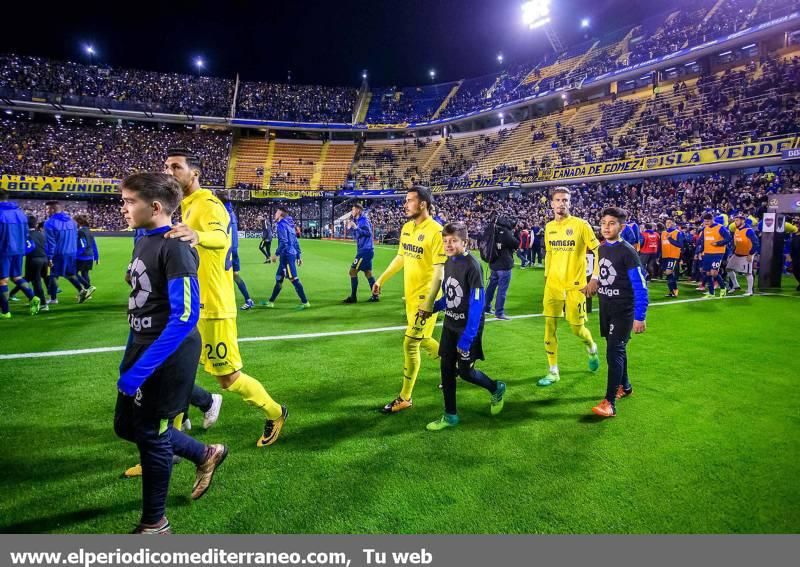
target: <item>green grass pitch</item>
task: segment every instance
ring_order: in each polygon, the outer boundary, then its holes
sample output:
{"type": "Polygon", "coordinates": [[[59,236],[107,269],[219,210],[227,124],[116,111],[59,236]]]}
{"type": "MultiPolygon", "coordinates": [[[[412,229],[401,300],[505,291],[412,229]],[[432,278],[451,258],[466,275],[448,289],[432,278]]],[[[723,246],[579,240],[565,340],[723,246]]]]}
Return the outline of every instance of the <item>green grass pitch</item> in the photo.
{"type": "MultiPolygon", "coordinates": [[[[647,333],[632,340],[629,351],[634,396],[620,402],[618,418],[598,422],[588,411],[604,393],[606,365],[596,375],[587,372],[585,351],[565,326],[559,330],[562,382],[544,390],[535,383],[547,370],[543,349],[543,318],[533,317],[486,324],[484,372],[508,383],[507,406],[500,416],[490,417],[488,394],[468,384],[459,383],[460,427],[436,434],[423,427],[443,412],[437,363],[425,359],[416,388],[413,409],[387,417],[377,410],[397,394],[401,384],[401,331],[381,331],[325,337],[244,342],[240,345],[247,372],[263,381],[271,394],[291,411],[278,444],[261,451],[254,446],[262,425],[261,415],[226,393],[220,420],[211,431],[192,431],[201,441],[228,443],[232,452],[207,495],[195,503],[189,499],[194,470],[185,462],[175,467],[167,513],[177,533],[641,533],[800,532],[800,392],[797,367],[800,294],[784,290],[784,295],[662,304],[665,284],[653,283],[647,333]]],[[[129,531],[139,518],[140,482],[117,477],[137,460],[136,448],[113,435],[112,420],[121,351],[44,358],[0,359],[0,532],[117,533],[129,531]]],[[[261,307],[239,315],[239,338],[336,332],[404,325],[400,275],[389,283],[380,304],[341,305],[349,290],[348,269],[355,247],[347,243],[302,241],[305,263],[300,272],[313,308],[295,313],[295,291],[287,284],[273,311],[261,307]]],[[[125,268],[130,258],[131,239],[100,238],[101,263],[92,274],[98,290],[91,302],[77,306],[71,286],[62,279],[61,304],[42,316],[28,317],[24,302],[12,304],[13,319],[0,322],[0,354],[69,350],[123,345],[127,336],[125,268]]],[[[542,271],[514,269],[507,310],[511,316],[541,312],[542,271]]],[[[274,282],[274,266],[263,264],[254,239],[241,243],[242,274],[257,302],[266,298],[274,282]]],[[[375,257],[376,274],[389,263],[394,249],[380,246],[375,257]]],[[[213,379],[199,370],[198,383],[219,392],[213,379]]],[[[604,353],[594,314],[589,326],[604,353]]],[[[681,300],[697,297],[689,286],[681,286],[681,300]]],[[[369,297],[362,277],[359,296],[369,297]]]]}

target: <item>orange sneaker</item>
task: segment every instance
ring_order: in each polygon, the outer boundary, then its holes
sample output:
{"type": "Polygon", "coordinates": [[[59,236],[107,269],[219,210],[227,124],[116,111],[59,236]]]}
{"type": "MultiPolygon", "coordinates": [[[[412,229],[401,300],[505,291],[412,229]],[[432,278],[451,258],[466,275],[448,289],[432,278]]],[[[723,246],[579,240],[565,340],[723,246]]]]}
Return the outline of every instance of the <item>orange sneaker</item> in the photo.
{"type": "Polygon", "coordinates": [[[413,402],[410,399],[405,401],[402,397],[398,396],[398,397],[383,407],[382,412],[388,414],[395,413],[411,407],[413,402]]]}
{"type": "Polygon", "coordinates": [[[616,411],[613,405],[604,398],[598,405],[592,408],[592,412],[597,415],[603,417],[613,417],[616,415],[616,411]]]}
{"type": "Polygon", "coordinates": [[[618,400],[628,396],[632,395],[632,387],[630,390],[626,391],[623,387],[624,386],[620,385],[617,390],[615,398],[618,400]]]}

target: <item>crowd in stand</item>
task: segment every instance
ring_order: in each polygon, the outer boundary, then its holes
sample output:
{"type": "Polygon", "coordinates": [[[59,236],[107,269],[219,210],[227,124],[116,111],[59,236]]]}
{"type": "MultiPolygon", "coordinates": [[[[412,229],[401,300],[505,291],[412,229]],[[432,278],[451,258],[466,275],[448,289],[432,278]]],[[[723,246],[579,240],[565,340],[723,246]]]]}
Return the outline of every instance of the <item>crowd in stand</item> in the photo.
{"type": "Polygon", "coordinates": [[[211,116],[229,116],[235,83],[231,80],[204,76],[113,68],[105,65],[87,65],[70,62],[59,62],[37,57],[8,55],[0,57],[0,88],[20,92],[16,96],[30,97],[30,93],[46,93],[63,97],[60,102],[100,106],[106,108],[132,109],[211,116]],[[81,100],[81,97],[88,97],[95,100],[81,100]]]}
{"type": "Polygon", "coordinates": [[[147,123],[137,123],[69,117],[58,119],[43,118],[34,120],[19,115],[0,119],[0,174],[93,177],[119,179],[133,172],[161,170],[168,147],[185,147],[194,150],[202,159],[204,181],[210,185],[223,185],[232,138],[231,131],[147,123]]]}
{"type": "MultiPolygon", "coordinates": [[[[743,212],[759,217],[763,214],[769,193],[800,191],[800,170],[782,169],[778,173],[766,172],[736,177],[726,177],[716,174],[681,179],[671,178],[654,178],[633,182],[602,182],[569,186],[572,192],[571,214],[585,219],[595,225],[599,223],[599,215],[603,208],[610,206],[620,206],[626,209],[632,217],[640,222],[655,222],[666,216],[697,226],[703,213],[710,211],[726,213],[743,212]]],[[[486,192],[474,194],[437,195],[435,203],[438,215],[445,220],[465,222],[471,234],[480,234],[487,220],[496,215],[503,215],[516,220],[518,225],[541,226],[552,217],[547,187],[515,195],[505,192],[486,192]]],[[[401,200],[380,200],[372,203],[368,210],[373,225],[384,234],[398,230],[406,220],[401,200]]]]}
{"type": "Polygon", "coordinates": [[[454,179],[469,175],[470,171],[476,166],[479,160],[492,152],[507,138],[510,133],[509,129],[501,129],[497,133],[483,134],[466,142],[466,147],[460,144],[454,143],[454,138],[449,136],[445,143],[445,151],[439,157],[439,165],[431,170],[428,181],[431,184],[437,184],[446,183],[454,179]]]}
{"type": "Polygon", "coordinates": [[[279,84],[256,82],[241,82],[237,100],[238,109],[237,115],[243,117],[298,122],[322,122],[351,123],[359,93],[355,88],[308,85],[279,84]]]}

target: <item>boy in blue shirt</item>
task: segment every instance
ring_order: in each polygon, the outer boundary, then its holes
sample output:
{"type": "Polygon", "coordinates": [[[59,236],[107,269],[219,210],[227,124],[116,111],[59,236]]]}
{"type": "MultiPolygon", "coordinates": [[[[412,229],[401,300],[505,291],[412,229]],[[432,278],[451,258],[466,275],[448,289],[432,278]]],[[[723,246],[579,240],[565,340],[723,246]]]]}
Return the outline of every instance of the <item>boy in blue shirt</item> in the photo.
{"type": "Polygon", "coordinates": [[[194,462],[197,468],[191,499],[198,499],[208,490],[215,472],[227,457],[228,449],[223,445],[205,445],[174,428],[173,422],[189,404],[201,350],[201,339],[196,327],[200,310],[200,296],[197,272],[199,261],[197,253],[187,242],[163,237],[171,228],[171,216],[183,197],[181,188],[172,176],[160,173],[142,173],[129,176],[122,183],[122,212],[130,227],[146,230],[135,245],[129,270],[131,287],[128,303],[129,340],[120,366],[114,428],[118,436],[137,445],[141,457],[143,507],[140,521],[133,534],[169,534],[172,528],[165,514],[166,503],[174,454],[194,462]]]}
{"type": "MultiPolygon", "coordinates": [[[[456,380],[459,376],[466,381],[485,388],[491,395],[491,415],[498,415],[503,409],[506,386],[504,382],[491,379],[475,367],[475,361],[484,359],[482,336],[484,321],[485,296],[481,264],[465,250],[468,239],[467,229],[463,223],[448,223],[442,230],[444,251],[448,258],[444,266],[443,297],[434,303],[434,312],[445,311],[445,317],[439,347],[442,387],[444,397],[445,413],[440,419],[428,424],[426,428],[430,431],[437,431],[456,426],[459,422],[456,404],[456,380]]],[[[420,310],[420,317],[425,320],[430,314],[420,310]]]]}

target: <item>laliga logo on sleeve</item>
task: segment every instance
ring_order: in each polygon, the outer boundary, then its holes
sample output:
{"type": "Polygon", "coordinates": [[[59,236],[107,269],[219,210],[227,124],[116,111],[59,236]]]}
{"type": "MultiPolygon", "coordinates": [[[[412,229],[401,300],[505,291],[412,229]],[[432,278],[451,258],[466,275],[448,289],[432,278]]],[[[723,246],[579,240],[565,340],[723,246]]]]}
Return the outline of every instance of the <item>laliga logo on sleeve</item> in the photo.
{"type": "Polygon", "coordinates": [[[615,280],[617,273],[610,261],[606,258],[602,258],[599,263],[600,271],[600,277],[599,275],[600,284],[605,286],[612,285],[615,280]]]}
{"type": "Polygon", "coordinates": [[[448,309],[457,308],[461,303],[463,295],[463,291],[458,281],[449,276],[445,284],[446,290],[446,305],[448,309]]]}
{"type": "Polygon", "coordinates": [[[143,262],[137,257],[132,263],[130,268],[132,292],[129,298],[129,309],[140,308],[146,303],[152,289],[150,280],[146,272],[146,268],[143,262]]]}

